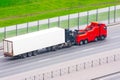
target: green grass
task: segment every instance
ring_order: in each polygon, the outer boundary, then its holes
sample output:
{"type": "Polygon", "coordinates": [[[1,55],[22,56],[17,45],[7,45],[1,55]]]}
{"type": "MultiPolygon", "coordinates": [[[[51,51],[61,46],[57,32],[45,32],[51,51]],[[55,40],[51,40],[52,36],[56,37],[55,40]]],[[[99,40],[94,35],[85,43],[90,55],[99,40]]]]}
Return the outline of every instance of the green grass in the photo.
{"type": "Polygon", "coordinates": [[[8,26],[11,25],[18,24],[26,22],[38,20],[43,19],[50,18],[52,17],[64,15],[73,13],[80,12],[88,10],[95,9],[108,6],[115,5],[114,2],[118,2],[115,4],[120,4],[120,1],[116,0],[101,0],[103,1],[97,0],[0,0],[0,27],[8,26]],[[104,4],[104,3],[108,3],[109,4],[104,4]]]}

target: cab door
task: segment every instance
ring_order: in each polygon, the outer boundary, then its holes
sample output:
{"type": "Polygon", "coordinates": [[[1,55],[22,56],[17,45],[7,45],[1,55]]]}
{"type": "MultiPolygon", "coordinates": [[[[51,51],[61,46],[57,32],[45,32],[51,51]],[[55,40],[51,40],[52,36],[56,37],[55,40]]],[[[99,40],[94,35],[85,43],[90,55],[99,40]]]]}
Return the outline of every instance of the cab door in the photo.
{"type": "Polygon", "coordinates": [[[88,35],[88,39],[89,43],[91,41],[93,41],[94,37],[93,31],[93,27],[91,27],[87,29],[88,35]]]}

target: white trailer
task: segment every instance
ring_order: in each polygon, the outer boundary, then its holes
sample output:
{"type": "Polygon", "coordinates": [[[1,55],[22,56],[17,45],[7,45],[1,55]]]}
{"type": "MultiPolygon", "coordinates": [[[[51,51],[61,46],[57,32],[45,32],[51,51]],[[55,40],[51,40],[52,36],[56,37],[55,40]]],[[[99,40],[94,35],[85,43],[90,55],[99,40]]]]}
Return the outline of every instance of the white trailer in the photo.
{"type": "Polygon", "coordinates": [[[11,57],[24,54],[26,53],[40,49],[46,48],[52,46],[61,44],[65,43],[65,30],[61,28],[55,27],[53,28],[51,28],[35,32],[30,33],[23,35],[18,36],[10,38],[4,39],[3,43],[4,47],[4,56],[8,57],[7,56],[11,57]]]}

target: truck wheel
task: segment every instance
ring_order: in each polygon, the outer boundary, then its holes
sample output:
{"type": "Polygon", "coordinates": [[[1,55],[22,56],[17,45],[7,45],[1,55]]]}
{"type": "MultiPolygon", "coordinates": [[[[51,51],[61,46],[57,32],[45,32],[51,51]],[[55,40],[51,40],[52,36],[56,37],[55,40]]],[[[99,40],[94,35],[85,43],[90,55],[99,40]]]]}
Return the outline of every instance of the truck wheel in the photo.
{"type": "Polygon", "coordinates": [[[84,42],[84,44],[87,44],[88,42],[87,38],[84,42]]]}
{"type": "Polygon", "coordinates": [[[36,56],[38,54],[37,51],[33,51],[32,54],[34,56],[36,56]]]}
{"type": "Polygon", "coordinates": [[[46,49],[48,52],[51,51],[51,47],[47,47],[46,49]]]}
{"type": "Polygon", "coordinates": [[[56,51],[57,50],[56,46],[53,46],[52,49],[52,51],[56,51]]]}
{"type": "Polygon", "coordinates": [[[23,54],[21,54],[21,58],[26,58],[27,57],[27,53],[23,54]]]}
{"type": "Polygon", "coordinates": [[[103,40],[105,39],[105,36],[101,36],[100,39],[103,40]]]}
{"type": "Polygon", "coordinates": [[[63,48],[63,44],[58,45],[58,48],[56,49],[62,49],[63,48]]]}
{"type": "Polygon", "coordinates": [[[27,55],[29,57],[33,56],[32,55],[32,52],[28,52],[27,55]]]}
{"type": "Polygon", "coordinates": [[[94,41],[97,42],[98,41],[98,37],[95,37],[94,41]]]}
{"type": "Polygon", "coordinates": [[[83,45],[85,43],[81,40],[79,44],[79,45],[83,45]]]}

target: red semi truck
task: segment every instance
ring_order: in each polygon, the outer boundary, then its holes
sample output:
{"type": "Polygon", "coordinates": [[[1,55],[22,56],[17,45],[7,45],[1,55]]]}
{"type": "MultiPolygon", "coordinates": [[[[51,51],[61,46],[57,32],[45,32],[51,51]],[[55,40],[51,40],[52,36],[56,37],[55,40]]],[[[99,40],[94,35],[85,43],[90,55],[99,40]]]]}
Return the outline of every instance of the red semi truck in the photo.
{"type": "Polygon", "coordinates": [[[95,22],[90,22],[92,23],[85,28],[86,29],[81,30],[77,30],[77,34],[75,38],[76,42],[75,40],[76,44],[80,44],[79,45],[85,44],[92,41],[104,40],[106,38],[107,34],[107,29],[106,25],[101,23],[95,22]]]}

